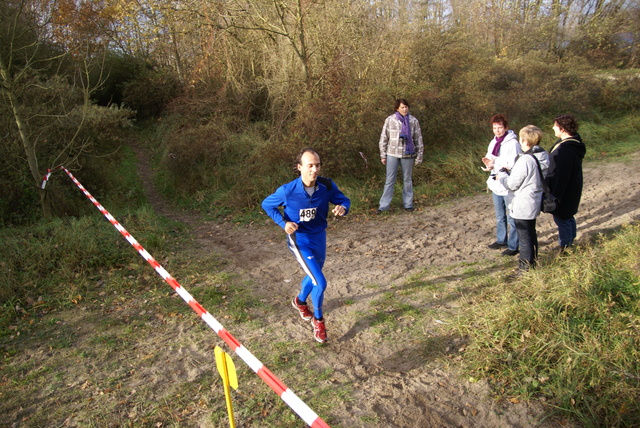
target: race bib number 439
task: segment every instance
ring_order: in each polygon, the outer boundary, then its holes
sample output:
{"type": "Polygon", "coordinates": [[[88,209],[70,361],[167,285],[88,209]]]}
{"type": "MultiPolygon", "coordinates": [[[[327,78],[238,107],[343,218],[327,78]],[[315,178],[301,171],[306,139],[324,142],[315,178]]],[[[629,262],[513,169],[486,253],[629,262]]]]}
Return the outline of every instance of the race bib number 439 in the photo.
{"type": "Polygon", "coordinates": [[[312,220],[316,217],[317,208],[307,208],[305,209],[301,209],[299,213],[300,221],[301,222],[307,222],[312,220]]]}

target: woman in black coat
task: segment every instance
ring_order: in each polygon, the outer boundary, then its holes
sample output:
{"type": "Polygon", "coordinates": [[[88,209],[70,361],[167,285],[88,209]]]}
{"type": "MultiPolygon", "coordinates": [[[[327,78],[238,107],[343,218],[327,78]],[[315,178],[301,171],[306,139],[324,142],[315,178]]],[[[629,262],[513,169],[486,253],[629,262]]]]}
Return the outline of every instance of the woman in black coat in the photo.
{"type": "Polygon", "coordinates": [[[550,163],[546,181],[550,191],[559,201],[557,208],[552,212],[554,220],[558,228],[559,242],[562,251],[573,244],[577,231],[576,221],[574,216],[578,211],[583,184],[582,161],[586,152],[586,147],[577,131],[578,127],[577,120],[571,115],[560,115],[554,119],[553,129],[558,140],[549,152],[550,163]]]}

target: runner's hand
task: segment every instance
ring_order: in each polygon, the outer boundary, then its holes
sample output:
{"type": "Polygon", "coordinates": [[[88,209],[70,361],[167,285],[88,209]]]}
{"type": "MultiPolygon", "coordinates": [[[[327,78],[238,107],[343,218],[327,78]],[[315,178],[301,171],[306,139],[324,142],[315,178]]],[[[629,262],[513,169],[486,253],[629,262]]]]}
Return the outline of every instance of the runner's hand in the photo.
{"type": "Polygon", "coordinates": [[[298,229],[298,225],[296,223],[292,222],[286,222],[284,230],[289,235],[293,234],[298,229]]]}
{"type": "Polygon", "coordinates": [[[332,211],[335,216],[343,216],[346,214],[346,210],[344,206],[340,205],[336,205],[332,211]]]}

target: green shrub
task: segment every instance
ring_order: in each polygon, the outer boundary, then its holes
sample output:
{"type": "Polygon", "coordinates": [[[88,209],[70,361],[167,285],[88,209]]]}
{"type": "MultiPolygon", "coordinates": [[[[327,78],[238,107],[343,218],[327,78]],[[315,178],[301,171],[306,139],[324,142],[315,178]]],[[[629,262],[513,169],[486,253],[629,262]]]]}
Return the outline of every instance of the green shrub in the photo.
{"type": "Polygon", "coordinates": [[[622,112],[637,111],[640,107],[640,72],[637,70],[631,70],[624,72],[595,72],[594,83],[599,89],[591,104],[600,111],[605,112],[609,115],[622,112]]]}
{"type": "MultiPolygon", "coordinates": [[[[384,109],[368,100],[358,98],[354,99],[338,96],[331,98],[320,98],[308,101],[300,107],[299,112],[288,128],[280,143],[289,154],[290,162],[294,161],[300,149],[304,147],[312,147],[321,155],[324,171],[334,177],[350,177],[366,179],[371,173],[371,167],[378,164],[380,159],[378,145],[381,129],[387,114],[384,109]]],[[[386,111],[392,111],[394,99],[390,98],[387,102],[386,111]]]]}
{"type": "Polygon", "coordinates": [[[635,106],[635,79],[602,79],[581,58],[568,58],[558,61],[534,52],[515,58],[506,56],[497,59],[490,53],[475,50],[459,35],[430,36],[423,40],[415,40],[410,61],[400,62],[407,68],[393,76],[351,78],[348,58],[333,63],[318,90],[277,114],[278,104],[262,91],[262,106],[277,113],[260,115],[229,91],[217,93],[211,89],[200,97],[181,97],[172,103],[172,113],[159,123],[161,146],[154,149],[160,154],[159,171],[165,193],[185,205],[216,215],[242,215],[259,212],[259,202],[278,185],[296,176],[290,173],[294,159],[302,147],[313,147],[323,159],[323,174],[349,184],[360,182],[360,194],[370,202],[382,186],[385,170],[379,159],[378,141],[385,118],[392,113],[395,97],[406,97],[411,104],[411,113],[419,119],[425,143],[424,164],[414,171],[419,196],[425,194],[428,201],[483,189],[485,177],[480,171],[479,160],[492,136],[488,118],[495,113],[506,113],[515,132],[527,124],[539,125],[544,131],[543,147],[549,148],[555,140],[550,129],[554,116],[567,112],[576,114],[589,149],[588,158],[604,151],[618,154],[634,150],[634,111],[614,114],[609,111],[616,103],[607,100],[611,96],[625,100],[625,107],[635,106]],[[250,122],[251,117],[278,117],[272,122],[250,122]]]}
{"type": "Polygon", "coordinates": [[[226,136],[225,130],[211,124],[209,125],[195,126],[170,133],[165,139],[166,143],[164,147],[163,162],[163,167],[167,176],[166,185],[182,193],[191,194],[202,189],[205,185],[211,185],[213,191],[219,185],[214,181],[210,181],[210,177],[215,177],[222,151],[221,142],[226,136]]]}

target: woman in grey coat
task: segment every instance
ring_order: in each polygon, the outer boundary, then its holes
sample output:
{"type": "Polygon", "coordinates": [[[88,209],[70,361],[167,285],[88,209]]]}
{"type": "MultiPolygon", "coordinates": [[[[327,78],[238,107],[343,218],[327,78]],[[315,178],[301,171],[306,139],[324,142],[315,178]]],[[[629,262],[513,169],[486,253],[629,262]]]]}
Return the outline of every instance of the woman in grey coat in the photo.
{"type": "Polygon", "coordinates": [[[520,130],[519,135],[521,148],[523,153],[519,155],[511,171],[504,169],[499,172],[498,179],[509,191],[507,198],[510,216],[514,219],[520,247],[519,260],[519,268],[521,272],[535,266],[538,253],[538,243],[536,229],[536,219],[540,213],[543,193],[543,180],[549,165],[549,158],[548,153],[538,145],[542,137],[542,132],[537,126],[529,125],[520,130]]]}

